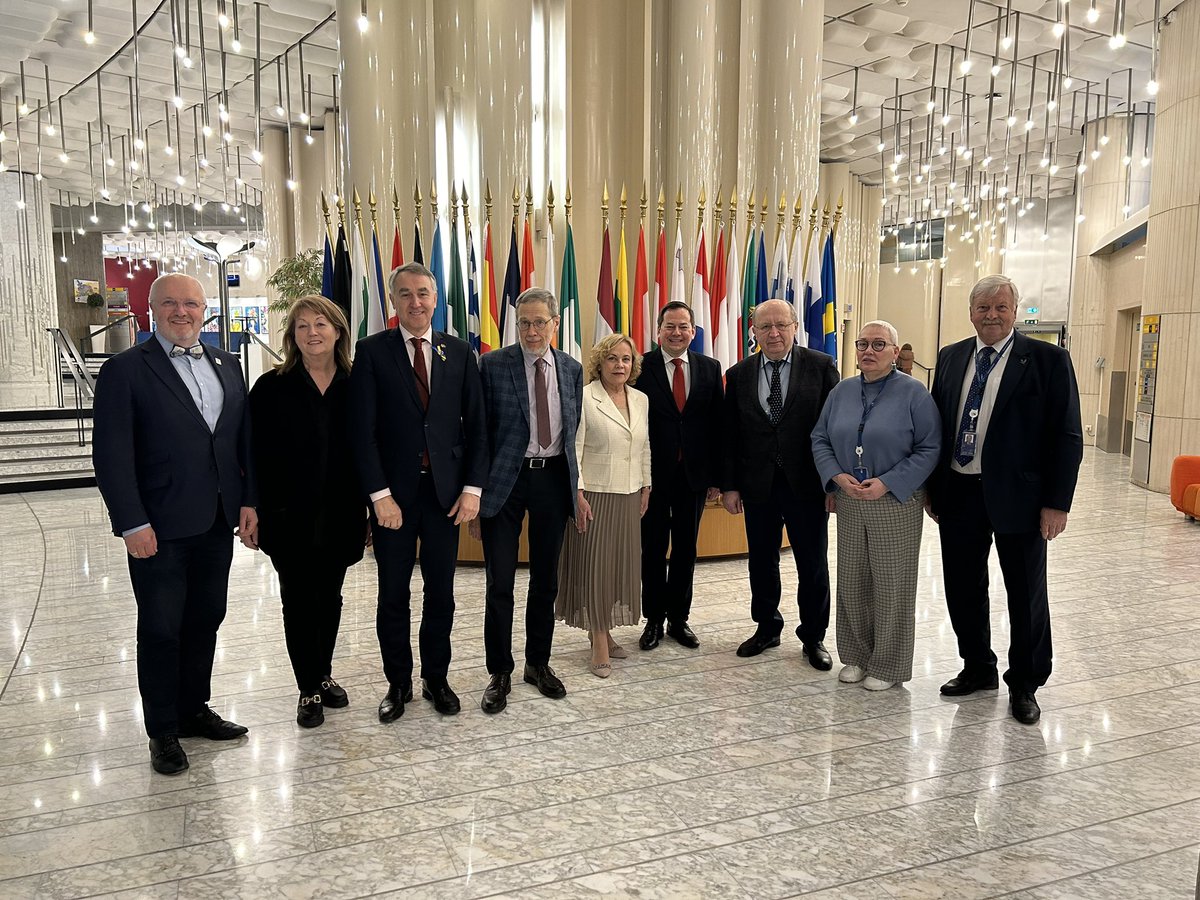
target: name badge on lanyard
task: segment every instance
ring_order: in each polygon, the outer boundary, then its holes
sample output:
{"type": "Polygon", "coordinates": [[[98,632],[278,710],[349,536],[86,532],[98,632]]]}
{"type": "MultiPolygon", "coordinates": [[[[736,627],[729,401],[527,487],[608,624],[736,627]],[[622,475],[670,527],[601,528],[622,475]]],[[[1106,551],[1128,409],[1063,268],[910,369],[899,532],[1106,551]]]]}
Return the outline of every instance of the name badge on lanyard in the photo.
{"type": "Polygon", "coordinates": [[[979,412],[978,410],[971,410],[968,415],[969,419],[966,429],[962,432],[958,456],[969,460],[974,458],[977,446],[977,433],[976,429],[979,412]]]}
{"type": "Polygon", "coordinates": [[[864,457],[863,434],[866,422],[881,397],[889,382],[894,376],[894,371],[885,377],[875,398],[868,405],[865,387],[866,383],[865,376],[860,376],[860,387],[863,411],[858,428],[855,450],[856,458],[856,464],[852,469],[851,473],[856,480],[861,483],[867,480],[871,477],[869,469],[864,463],[864,457]]]}

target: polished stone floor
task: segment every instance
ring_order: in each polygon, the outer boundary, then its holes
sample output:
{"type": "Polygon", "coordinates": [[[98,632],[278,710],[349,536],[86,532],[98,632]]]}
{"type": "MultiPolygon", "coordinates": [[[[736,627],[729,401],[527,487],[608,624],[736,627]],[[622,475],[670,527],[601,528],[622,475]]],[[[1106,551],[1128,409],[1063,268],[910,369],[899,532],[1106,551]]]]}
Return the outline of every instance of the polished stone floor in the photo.
{"type": "MultiPolygon", "coordinates": [[[[8,674],[0,701],[0,897],[356,897],[371,894],[412,897],[840,897],[1180,898],[1194,896],[1200,847],[1200,526],[1175,513],[1166,498],[1126,484],[1121,458],[1088,451],[1069,529],[1050,549],[1056,671],[1039,696],[1044,711],[1040,727],[1023,727],[1008,717],[1004,692],[947,702],[936,688],[959,667],[943,602],[936,535],[926,527],[918,604],[915,678],[902,688],[875,695],[806,666],[795,638],[753,660],[737,659],[732,650],[750,633],[744,560],[702,565],[692,623],[704,646],[689,652],[672,643],[641,654],[632,627],[617,635],[632,651],[605,682],[588,674],[586,636],[560,629],[554,662],[570,693],[557,703],[518,683],[505,713],[489,718],[477,709],[484,683],[481,570],[460,569],[452,683],[463,698],[464,714],[444,720],[419,700],[391,727],[378,724],[374,707],[384,690],[373,620],[374,571],[370,559],[351,571],[335,672],[353,699],[314,732],[298,729],[273,571],[265,557],[238,548],[214,678],[214,707],[251,728],[248,740],[221,745],[185,740],[192,769],[176,779],[151,774],[136,692],[133,606],[123,554],[94,489],[0,497],[0,672],[8,674]]],[[[1004,642],[1003,604],[993,604],[994,636],[1004,642]]]]}

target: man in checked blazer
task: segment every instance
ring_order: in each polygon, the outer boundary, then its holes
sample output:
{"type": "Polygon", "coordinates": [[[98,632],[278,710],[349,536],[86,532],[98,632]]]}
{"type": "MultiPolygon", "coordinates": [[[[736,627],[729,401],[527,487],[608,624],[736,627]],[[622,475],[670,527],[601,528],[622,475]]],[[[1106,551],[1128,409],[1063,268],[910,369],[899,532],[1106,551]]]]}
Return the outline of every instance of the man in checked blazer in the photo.
{"type": "Polygon", "coordinates": [[[454,609],[453,579],[457,561],[460,523],[474,520],[488,472],[486,425],[480,378],[474,354],[466,342],[430,328],[437,297],[433,274],[425,266],[413,262],[392,271],[388,289],[398,316],[398,327],[358,341],[350,385],[350,413],[354,454],[362,485],[372,504],[372,536],[378,571],[377,633],[389,688],[379,707],[379,720],[386,723],[399,718],[412,695],[413,658],[410,640],[410,582],[420,543],[420,562],[424,591],[419,641],[424,695],[442,715],[457,714],[461,704],[447,680],[454,609]]]}
{"type": "Polygon", "coordinates": [[[784,620],[779,611],[781,584],[779,564],[783,528],[786,524],[798,575],[797,599],[801,621],[796,631],[810,665],[820,670],[830,670],[833,661],[822,643],[829,621],[830,593],[827,557],[827,512],[823,487],[812,456],[811,435],[827,396],[839,379],[833,359],[824,353],[794,345],[798,324],[795,308],[784,300],[770,300],[757,305],[753,315],[754,334],[761,350],[730,368],[726,374],[724,430],[726,445],[722,503],[730,514],[745,513],[752,615],[757,631],[737,648],[738,656],[749,657],[779,645],[784,620]]]}
{"type": "Polygon", "coordinates": [[[486,714],[504,710],[511,689],[514,586],[522,524],[528,512],[529,576],[523,678],[552,700],[565,696],[566,690],[549,665],[558,590],[558,564],[566,523],[574,514],[579,473],[574,443],[581,413],[582,365],[549,344],[558,322],[558,304],[551,291],[535,287],[524,291],[515,302],[519,343],[485,354],[479,363],[488,418],[489,478],[482,496],[481,517],[468,527],[483,544],[487,584],[484,629],[487,669],[491,677],[480,704],[486,714]]]}

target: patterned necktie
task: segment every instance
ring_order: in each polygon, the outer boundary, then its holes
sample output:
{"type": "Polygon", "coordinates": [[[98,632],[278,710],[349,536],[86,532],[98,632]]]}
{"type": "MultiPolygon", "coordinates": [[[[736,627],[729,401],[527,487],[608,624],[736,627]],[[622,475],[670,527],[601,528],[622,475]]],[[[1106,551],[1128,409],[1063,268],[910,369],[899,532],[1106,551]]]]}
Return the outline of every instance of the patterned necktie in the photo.
{"type": "MultiPolygon", "coordinates": [[[[410,342],[414,348],[413,366],[417,389],[423,410],[428,411],[430,395],[428,373],[422,347],[424,339],[420,338],[411,338],[410,342]]],[[[422,469],[430,469],[430,458],[427,446],[422,452],[422,469]]]]}
{"type": "Polygon", "coordinates": [[[170,358],[175,358],[186,355],[198,360],[203,357],[203,346],[199,342],[189,347],[173,346],[169,353],[170,358]]]}
{"type": "Polygon", "coordinates": [[[782,415],[783,406],[781,384],[781,368],[786,360],[768,360],[767,364],[772,367],[771,381],[768,398],[769,417],[772,425],[778,425],[782,415]]]}
{"type": "Polygon", "coordinates": [[[540,358],[535,361],[535,373],[534,386],[538,444],[543,450],[551,446],[551,431],[547,384],[545,371],[547,364],[544,359],[540,358]]]}
{"type": "Polygon", "coordinates": [[[679,411],[682,412],[686,403],[686,389],[683,370],[683,362],[680,358],[672,360],[674,366],[674,370],[672,380],[672,391],[675,402],[679,411]]]}
{"type": "Polygon", "coordinates": [[[962,466],[966,466],[978,452],[978,446],[974,447],[973,452],[963,455],[963,437],[966,432],[976,430],[978,416],[987,379],[992,368],[996,351],[991,346],[985,346],[976,356],[976,373],[970,386],[964,406],[955,446],[955,460],[962,466]]]}

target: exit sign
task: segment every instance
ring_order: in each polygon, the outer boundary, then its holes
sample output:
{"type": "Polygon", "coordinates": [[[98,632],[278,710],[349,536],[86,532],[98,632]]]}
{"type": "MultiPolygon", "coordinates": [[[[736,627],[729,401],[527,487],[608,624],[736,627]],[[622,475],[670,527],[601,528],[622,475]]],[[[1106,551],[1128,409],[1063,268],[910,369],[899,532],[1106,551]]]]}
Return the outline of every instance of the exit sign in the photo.
{"type": "Polygon", "coordinates": [[[1029,319],[1025,319],[1023,324],[1031,325],[1035,325],[1039,323],[1039,320],[1036,318],[1029,319]]]}

